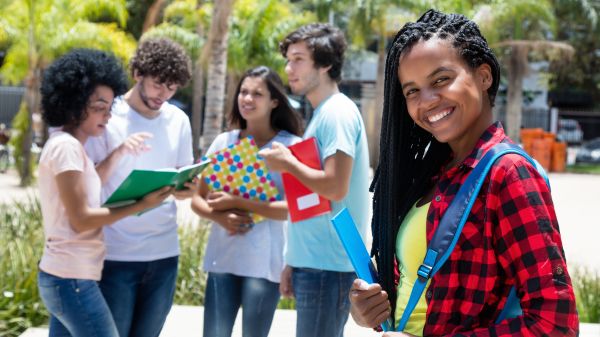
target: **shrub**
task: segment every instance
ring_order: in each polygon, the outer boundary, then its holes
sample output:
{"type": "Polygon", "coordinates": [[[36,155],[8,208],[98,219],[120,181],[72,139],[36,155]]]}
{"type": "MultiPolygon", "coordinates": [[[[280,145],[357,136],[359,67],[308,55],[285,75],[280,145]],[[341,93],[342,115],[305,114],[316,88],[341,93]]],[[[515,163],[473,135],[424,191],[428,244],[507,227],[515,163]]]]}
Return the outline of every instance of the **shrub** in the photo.
{"type": "Polygon", "coordinates": [[[180,246],[181,253],[179,259],[179,266],[176,291],[174,301],[175,304],[184,305],[203,305],[206,285],[206,275],[202,268],[202,261],[210,227],[208,223],[204,220],[199,220],[197,223],[185,224],[179,228],[180,246]]]}
{"type": "Polygon", "coordinates": [[[47,323],[48,319],[48,314],[38,294],[37,281],[38,262],[43,251],[44,239],[41,218],[41,212],[39,202],[31,197],[29,201],[15,202],[11,204],[0,204],[0,336],[12,337],[17,336],[29,327],[36,326],[47,323]]]}

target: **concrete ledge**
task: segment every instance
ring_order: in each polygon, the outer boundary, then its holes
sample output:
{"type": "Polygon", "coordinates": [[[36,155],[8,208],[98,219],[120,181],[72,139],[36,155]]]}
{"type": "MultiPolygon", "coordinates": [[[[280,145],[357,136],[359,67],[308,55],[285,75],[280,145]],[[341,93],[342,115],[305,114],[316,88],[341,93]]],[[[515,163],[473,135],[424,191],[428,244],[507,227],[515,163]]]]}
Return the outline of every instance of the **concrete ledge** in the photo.
{"type": "MultiPolygon", "coordinates": [[[[168,317],[160,337],[171,337],[202,336],[203,318],[203,307],[193,306],[173,306],[173,307],[168,317]]],[[[270,332],[269,337],[291,337],[295,335],[296,313],[294,310],[277,310],[273,322],[270,332]]],[[[344,337],[371,337],[380,336],[381,334],[369,329],[357,326],[350,316],[346,325],[344,333],[344,337]]],[[[600,337],[600,324],[581,323],[580,328],[580,337],[600,337]]],[[[45,328],[30,328],[19,337],[48,337],[48,330],[45,328]]],[[[237,317],[232,336],[237,337],[242,336],[241,331],[241,311],[237,317]]]]}
{"type": "MultiPolygon", "coordinates": [[[[193,306],[176,306],[172,307],[160,337],[195,337],[202,336],[203,322],[203,307],[193,306]]],[[[269,337],[291,337],[295,335],[296,313],[294,310],[277,310],[270,330],[269,337]]],[[[380,336],[380,334],[370,329],[360,327],[355,324],[350,316],[346,325],[344,333],[344,337],[371,337],[380,336]]],[[[30,328],[21,335],[21,337],[48,337],[48,332],[47,328],[30,328]]],[[[232,335],[235,337],[242,336],[241,331],[241,319],[242,315],[240,311],[237,316],[232,335]]]]}

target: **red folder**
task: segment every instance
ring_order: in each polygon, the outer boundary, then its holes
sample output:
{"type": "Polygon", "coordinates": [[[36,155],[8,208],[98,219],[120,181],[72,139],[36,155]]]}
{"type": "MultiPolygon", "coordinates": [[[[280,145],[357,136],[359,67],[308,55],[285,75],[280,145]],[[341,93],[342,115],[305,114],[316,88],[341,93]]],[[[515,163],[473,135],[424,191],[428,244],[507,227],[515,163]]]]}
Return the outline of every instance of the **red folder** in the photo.
{"type": "MultiPolygon", "coordinates": [[[[310,190],[291,174],[283,172],[282,179],[291,221],[296,222],[307,219],[330,212],[331,208],[330,201],[310,190]]],[[[288,147],[293,155],[301,162],[314,169],[322,169],[318,146],[314,137],[313,137],[288,147]]]]}

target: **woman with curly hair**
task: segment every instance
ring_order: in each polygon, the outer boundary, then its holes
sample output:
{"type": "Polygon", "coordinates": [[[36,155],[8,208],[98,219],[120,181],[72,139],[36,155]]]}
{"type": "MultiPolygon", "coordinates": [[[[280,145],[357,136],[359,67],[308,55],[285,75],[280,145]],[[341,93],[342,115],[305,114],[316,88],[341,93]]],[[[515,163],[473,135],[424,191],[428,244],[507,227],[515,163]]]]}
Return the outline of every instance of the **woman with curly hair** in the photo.
{"type": "Polygon", "coordinates": [[[374,327],[390,317],[392,323],[407,322],[403,332],[387,332],[387,336],[577,336],[578,321],[572,284],[568,273],[557,220],[549,189],[544,179],[532,164],[520,154],[506,154],[494,162],[474,202],[455,247],[438,273],[433,276],[408,319],[402,317],[414,285],[426,281],[426,277],[417,272],[442,217],[457,195],[457,191],[485,154],[500,143],[512,143],[499,122],[493,122],[492,109],[500,80],[500,65],[476,24],[464,16],[429,10],[416,22],[406,24],[396,36],[387,57],[380,155],[380,163],[373,182],[373,250],[379,270],[379,284],[368,284],[361,280],[355,281],[350,294],[352,316],[361,326],[374,327]],[[523,313],[507,319],[498,319],[514,286],[523,313]]]}
{"type": "MultiPolygon", "coordinates": [[[[118,333],[112,316],[97,283],[100,279],[105,252],[102,227],[124,217],[157,206],[170,194],[171,188],[167,187],[151,193],[135,204],[111,209],[100,207],[100,193],[101,181],[92,162],[85,153],[83,145],[89,137],[102,134],[111,115],[111,109],[114,97],[124,92],[127,87],[126,77],[120,64],[112,55],[96,50],[82,49],[73,51],[56,60],[45,72],[41,88],[43,116],[48,125],[60,128],[51,134],[41,153],[39,168],[39,187],[45,237],[44,251],[39,265],[38,284],[40,295],[50,314],[50,336],[95,336],[118,337],[118,333]]],[[[128,152],[124,145],[119,151],[128,152]]]]}

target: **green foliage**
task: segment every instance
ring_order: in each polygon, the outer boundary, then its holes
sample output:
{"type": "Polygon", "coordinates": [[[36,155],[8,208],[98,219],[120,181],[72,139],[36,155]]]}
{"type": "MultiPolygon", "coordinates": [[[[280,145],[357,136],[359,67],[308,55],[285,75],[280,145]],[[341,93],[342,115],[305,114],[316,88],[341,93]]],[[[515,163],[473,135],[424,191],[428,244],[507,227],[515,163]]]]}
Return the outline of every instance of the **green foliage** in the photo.
{"type": "Polygon", "coordinates": [[[584,163],[578,163],[576,164],[570,165],[566,167],[567,172],[576,173],[596,174],[600,174],[600,164],[584,163]]]}
{"type": "Polygon", "coordinates": [[[8,45],[5,61],[0,71],[3,80],[10,84],[19,84],[27,75],[31,67],[44,69],[57,57],[75,47],[92,47],[108,51],[112,51],[124,61],[128,60],[135,46],[133,39],[120,30],[119,26],[123,27],[127,19],[127,11],[125,5],[125,0],[43,0],[13,0],[5,3],[0,9],[0,42],[8,45]]]}
{"type": "Polygon", "coordinates": [[[330,15],[336,16],[337,15],[341,15],[348,11],[348,7],[353,5],[351,0],[306,0],[304,1],[300,1],[299,5],[304,11],[312,13],[316,16],[315,20],[311,21],[322,22],[328,22],[330,18],[330,15]]]}
{"type": "Polygon", "coordinates": [[[600,53],[596,52],[600,49],[600,24],[597,19],[600,12],[600,2],[596,1],[592,3],[584,0],[577,1],[567,0],[554,0],[555,6],[555,16],[561,19],[557,21],[557,39],[569,42],[576,50],[572,60],[566,64],[556,62],[551,64],[550,70],[554,75],[550,81],[553,89],[563,92],[577,91],[589,93],[593,98],[596,105],[600,107],[600,72],[596,71],[600,68],[600,53]]]}
{"type": "Polygon", "coordinates": [[[267,65],[282,74],[285,61],[279,53],[278,44],[289,32],[304,24],[315,21],[315,16],[309,13],[296,11],[287,1],[265,0],[238,0],[234,8],[228,46],[228,70],[240,74],[249,68],[259,65],[267,65]]]}
{"type": "Polygon", "coordinates": [[[186,50],[192,61],[197,59],[199,57],[204,41],[196,34],[193,31],[187,30],[176,25],[168,23],[163,23],[154,27],[153,27],[142,36],[142,39],[153,37],[167,37],[181,44],[186,50]]]}
{"type": "Polygon", "coordinates": [[[35,199],[31,198],[31,200],[9,204],[0,204],[0,336],[17,337],[27,328],[46,324],[48,320],[48,314],[38,294],[37,281],[37,263],[41,257],[44,245],[40,205],[35,199]]]}
{"type": "Polygon", "coordinates": [[[577,309],[580,321],[588,323],[600,323],[600,273],[586,268],[576,268],[572,276],[572,280],[576,297],[577,309]]]}
{"type": "Polygon", "coordinates": [[[201,220],[195,224],[186,224],[179,227],[179,235],[181,251],[179,259],[179,266],[176,291],[174,301],[175,304],[184,305],[203,305],[206,285],[206,274],[202,269],[202,263],[206,244],[210,227],[207,221],[201,220]]]}
{"type": "Polygon", "coordinates": [[[96,0],[92,1],[67,1],[71,4],[72,16],[93,22],[117,22],[121,28],[125,28],[127,21],[129,15],[125,5],[125,0],[96,0]]]}
{"type": "Polygon", "coordinates": [[[556,18],[553,12],[553,7],[550,0],[494,0],[478,6],[473,11],[475,20],[478,24],[483,34],[490,44],[505,40],[544,40],[551,39],[555,36],[556,26],[556,18]]]}
{"type": "Polygon", "coordinates": [[[278,304],[277,308],[280,309],[295,309],[295,299],[293,298],[281,298],[278,304]]]}
{"type": "Polygon", "coordinates": [[[54,38],[56,45],[51,52],[52,58],[60,56],[75,48],[92,48],[114,53],[126,67],[132,55],[134,54],[137,42],[123,31],[119,29],[115,23],[94,23],[83,21],[79,21],[73,25],[71,29],[63,32],[58,32],[54,38]]]}
{"type": "MultiPolygon", "coordinates": [[[[195,0],[182,0],[178,1],[174,1],[165,8],[164,13],[164,18],[163,22],[167,22],[178,26],[191,32],[194,32],[197,28],[198,23],[200,22],[204,12],[203,8],[197,9],[197,5],[195,0]]],[[[203,21],[203,26],[208,27],[208,22],[203,21]]]]}
{"type": "Polygon", "coordinates": [[[146,14],[148,9],[152,4],[155,0],[126,0],[126,8],[129,14],[126,27],[127,32],[135,37],[135,39],[139,39],[142,34],[142,30],[146,14]]]}
{"type": "MultiPolygon", "coordinates": [[[[28,136],[27,130],[29,126],[29,113],[25,101],[23,100],[20,105],[18,113],[16,114],[11,123],[12,127],[11,136],[9,143],[13,147],[12,153],[15,165],[18,171],[21,172],[24,164],[23,143],[25,139],[24,137],[28,136]]],[[[35,172],[36,160],[30,160],[30,172],[35,172]]]]}

